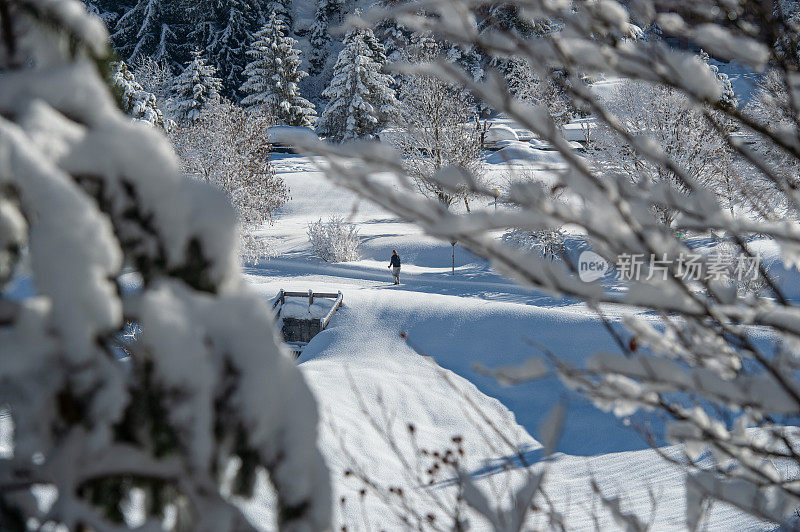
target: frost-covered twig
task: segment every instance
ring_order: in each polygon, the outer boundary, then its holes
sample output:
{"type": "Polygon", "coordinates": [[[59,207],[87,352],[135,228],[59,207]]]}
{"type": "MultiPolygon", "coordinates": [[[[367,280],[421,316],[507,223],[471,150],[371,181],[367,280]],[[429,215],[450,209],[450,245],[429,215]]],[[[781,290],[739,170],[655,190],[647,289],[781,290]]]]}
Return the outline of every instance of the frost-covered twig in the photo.
{"type": "MultiPolygon", "coordinates": [[[[613,1],[556,3],[532,0],[510,2],[524,14],[559,21],[554,32],[527,36],[507,28],[477,27],[477,0],[430,0],[411,6],[402,3],[363,16],[367,19],[393,17],[418,33],[480,49],[488,55],[564,71],[558,81],[577,106],[624,141],[634,179],[573,150],[546,109],[517,100],[501,77],[490,71],[479,81],[449,63],[401,67],[404,74],[432,75],[468,88],[476,98],[529,130],[557,150],[567,165],[554,186],[573,201],[564,206],[552,201],[543,185],[517,182],[504,194],[503,203],[516,208],[456,215],[415,195],[405,178],[403,163],[384,150],[362,146],[333,152],[319,146],[305,146],[328,160],[326,173],[336,181],[445,240],[454,239],[477,254],[487,257],[500,271],[530,286],[582,299],[602,314],[609,303],[628,311],[650,310],[655,320],[625,319],[631,335],[627,340],[611,328],[622,355],[596,355],[588,360],[586,370],[559,365],[564,380],[605,408],[626,416],[638,410],[654,410],[668,418],[667,437],[684,444],[691,457],[707,448],[730,467],[714,469],[718,482],[699,469],[688,487],[702,486],[704,497],[718,497],[766,519],[780,522],[800,502],[792,477],[784,478],[768,465],[771,459],[798,462],[797,454],[784,435],[771,429],[778,422],[791,423],[800,411],[800,386],[795,375],[800,313],[783,285],[759,262],[753,270],[764,279],[766,297],[736,291],[736,286],[705,274],[690,280],[677,264],[678,258],[694,251],[653,213],[674,212],[673,225],[700,237],[719,231],[744,261],[758,261],[752,238],[772,238],[788,265],[797,262],[799,231],[791,218],[800,198],[792,173],[800,161],[800,135],[795,88],[797,25],[788,21],[791,14],[768,3],[751,12],[738,2],[638,2],[629,9],[613,1]],[[583,232],[592,250],[613,263],[623,256],[652,257],[638,275],[624,280],[622,293],[576,278],[579,264],[558,264],[505,247],[492,234],[509,227],[537,230],[565,225],[583,232]],[[730,104],[716,71],[690,51],[677,50],[658,37],[642,39],[631,21],[657,25],[662,33],[696,40],[713,56],[773,70],[786,112],[773,124],[730,104]],[[677,131],[646,131],[617,113],[589,85],[588,76],[628,77],[631,83],[660,87],[695,118],[698,146],[671,145],[677,131]],[[745,172],[744,177],[715,184],[714,165],[706,158],[689,160],[680,150],[693,157],[712,146],[745,172]],[[759,428],[764,443],[743,436],[749,428],[759,428]],[[671,179],[655,179],[641,174],[646,167],[671,179]],[[396,189],[374,177],[394,175],[396,189]],[[744,504],[742,492],[754,496],[756,504],[744,504]],[[741,141],[755,139],[757,151],[741,141]],[[655,259],[666,263],[657,270],[655,259]]],[[[443,190],[465,189],[487,198],[496,197],[464,168],[443,170],[432,177],[443,190]]],[[[698,525],[696,506],[686,514],[689,527],[698,525]]],[[[703,273],[712,266],[709,257],[701,258],[703,273]]]]}

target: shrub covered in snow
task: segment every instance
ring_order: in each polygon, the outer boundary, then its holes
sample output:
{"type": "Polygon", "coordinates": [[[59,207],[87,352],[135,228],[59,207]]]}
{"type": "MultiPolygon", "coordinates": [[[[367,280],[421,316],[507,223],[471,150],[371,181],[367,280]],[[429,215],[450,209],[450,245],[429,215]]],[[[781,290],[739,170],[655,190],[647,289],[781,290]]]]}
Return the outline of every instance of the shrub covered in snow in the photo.
{"type": "Polygon", "coordinates": [[[544,230],[534,231],[519,229],[515,229],[502,235],[502,241],[506,244],[526,250],[539,252],[546,258],[553,260],[561,258],[565,250],[565,235],[561,228],[553,228],[544,230]]]}
{"type": "Polygon", "coordinates": [[[344,262],[358,260],[360,241],[358,234],[358,230],[354,224],[346,222],[343,218],[334,216],[324,223],[321,219],[308,225],[307,233],[313,253],[327,262],[344,262]]]}
{"type": "MultiPolygon", "coordinates": [[[[760,159],[755,164],[767,165],[773,173],[779,176],[779,180],[759,179],[748,179],[747,184],[747,197],[753,200],[755,204],[752,210],[766,218],[783,217],[787,215],[796,216],[797,206],[787,199],[785,192],[786,188],[797,189],[800,185],[800,163],[797,158],[781,150],[776,150],[771,142],[758,135],[751,134],[746,137],[752,144],[760,159]]],[[[793,100],[786,88],[785,82],[779,70],[770,70],[760,77],[752,98],[745,109],[745,113],[757,123],[782,128],[790,128],[794,120],[793,100]]],[[[752,167],[747,169],[750,174],[756,173],[752,167]]]]}
{"type": "Polygon", "coordinates": [[[145,91],[154,94],[163,111],[167,107],[166,102],[170,98],[175,77],[168,65],[162,61],[158,61],[152,57],[146,57],[131,65],[135,78],[145,91]]]}
{"type": "Polygon", "coordinates": [[[118,110],[98,67],[108,61],[107,35],[101,21],[88,16],[83,6],[75,0],[8,0],[2,3],[3,37],[0,41],[0,291],[0,402],[14,427],[1,437],[12,448],[0,455],[0,526],[5,530],[119,530],[134,522],[146,529],[237,531],[252,529],[233,497],[252,498],[256,478],[267,478],[276,491],[273,528],[320,531],[330,525],[329,475],[316,445],[317,414],[314,400],[295,365],[276,343],[269,306],[246,288],[236,255],[235,216],[224,194],[206,184],[182,177],[168,142],[157,130],[136,124],[118,110]],[[8,281],[30,276],[36,294],[7,296],[8,281]],[[141,281],[134,290],[121,290],[123,267],[137,274],[141,281]],[[126,504],[137,494],[144,494],[143,505],[126,504]],[[129,354],[125,363],[119,361],[122,345],[129,354]],[[136,335],[130,334],[132,322],[141,328],[136,335]],[[44,488],[50,497],[36,502],[44,488]]]}
{"type": "MultiPolygon", "coordinates": [[[[627,133],[656,141],[674,161],[678,162],[690,178],[701,183],[720,197],[722,203],[731,210],[737,195],[733,190],[741,190],[744,180],[735,163],[734,154],[723,137],[718,134],[716,127],[724,127],[721,115],[715,115],[718,125],[709,122],[702,109],[696,108],[690,98],[677,90],[641,81],[624,81],[612,90],[604,103],[605,107],[623,122],[627,133]]],[[[633,149],[629,140],[611,125],[602,124],[597,128],[594,143],[594,157],[605,172],[623,174],[634,183],[645,181],[656,183],[669,183],[674,190],[688,193],[692,186],[668,165],[652,160],[647,154],[633,149]]],[[[662,222],[670,225],[679,211],[654,202],[652,208],[662,222]]],[[[709,75],[716,75],[705,63],[698,61],[700,68],[706,69],[709,75]]]]}

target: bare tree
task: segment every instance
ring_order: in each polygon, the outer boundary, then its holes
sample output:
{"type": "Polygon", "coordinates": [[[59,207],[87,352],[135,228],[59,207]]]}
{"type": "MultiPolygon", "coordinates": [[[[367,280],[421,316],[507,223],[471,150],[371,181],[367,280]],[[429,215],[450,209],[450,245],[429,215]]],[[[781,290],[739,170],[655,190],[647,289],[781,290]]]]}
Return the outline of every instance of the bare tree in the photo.
{"type": "Polygon", "coordinates": [[[273,122],[271,118],[255,110],[249,112],[227,101],[223,101],[209,106],[196,121],[185,123],[174,129],[171,135],[176,150],[182,161],[184,172],[193,177],[213,184],[223,190],[229,197],[236,210],[240,224],[242,246],[241,250],[245,259],[255,261],[269,252],[267,245],[252,233],[266,223],[271,223],[273,213],[289,199],[289,190],[281,177],[275,174],[270,163],[270,146],[267,132],[273,122]]]}
{"type": "MultiPolygon", "coordinates": [[[[406,171],[420,192],[436,199],[448,208],[457,201],[463,201],[469,210],[469,194],[466,188],[450,189],[441,186],[435,177],[442,169],[453,167],[469,169],[471,175],[478,177],[482,175],[480,132],[470,120],[475,117],[462,88],[435,76],[424,74],[411,74],[403,77],[400,94],[401,106],[396,123],[396,130],[391,136],[390,140],[402,154],[406,171]]],[[[425,61],[440,57],[439,45],[431,38],[423,36],[418,38],[410,55],[412,61],[425,61]]]]}
{"type": "MultiPolygon", "coordinates": [[[[754,189],[750,196],[757,200],[757,210],[764,218],[773,219],[789,216],[795,217],[797,212],[791,204],[787,202],[781,187],[800,188],[800,165],[795,157],[781,149],[776,149],[773,143],[757,134],[750,134],[746,137],[753,143],[754,149],[779,180],[780,187],[768,179],[755,179],[749,186],[754,189]]],[[[772,69],[760,78],[752,99],[745,109],[745,113],[764,127],[792,129],[794,121],[793,114],[793,102],[789,95],[783,74],[778,70],[772,69]]],[[[746,170],[751,174],[758,175],[759,172],[750,165],[746,170]]]]}
{"type": "MultiPolygon", "coordinates": [[[[607,111],[614,114],[624,126],[626,133],[648,138],[658,143],[669,157],[677,163],[694,179],[715,192],[732,214],[735,202],[740,198],[736,194],[741,188],[733,151],[712,124],[708,122],[701,109],[697,109],[687,97],[675,89],[640,81],[624,81],[611,92],[604,104],[607,111]]],[[[592,146],[595,159],[601,166],[601,172],[616,172],[626,176],[634,183],[648,182],[653,183],[667,182],[678,191],[688,191],[677,174],[667,167],[650,159],[647,155],[632,147],[625,137],[607,124],[600,124],[592,146]]],[[[654,203],[653,208],[659,220],[670,226],[679,212],[654,203]]]]}

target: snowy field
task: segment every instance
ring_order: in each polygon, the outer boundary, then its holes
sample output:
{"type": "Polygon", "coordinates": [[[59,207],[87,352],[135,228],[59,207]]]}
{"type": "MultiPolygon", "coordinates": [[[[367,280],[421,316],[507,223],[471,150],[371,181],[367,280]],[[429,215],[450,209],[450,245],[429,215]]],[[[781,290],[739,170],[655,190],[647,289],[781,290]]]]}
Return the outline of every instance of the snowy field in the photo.
{"type": "MultiPolygon", "coordinates": [[[[246,269],[249,282],[266,298],[273,298],[280,290],[342,292],[345,300],[329,327],[310,342],[298,362],[316,396],[322,416],[321,447],[327,458],[335,490],[336,524],[352,530],[391,529],[402,525],[387,503],[369,491],[360,497],[361,481],[345,472],[359,470],[381,487],[404,486],[412,508],[438,515],[437,501],[454,497],[446,478],[436,478],[433,488],[423,488],[412,471],[420,465],[419,448],[448,450],[457,436],[463,439],[464,466],[487,493],[502,493],[526,479],[524,467],[505,473],[499,463],[518,452],[533,465],[542,459],[539,427],[555,405],[565,403],[568,409],[564,430],[556,444],[556,459],[549,464],[545,490],[565,519],[567,529],[619,526],[591,494],[590,479],[596,477],[605,496],[622,496],[623,505],[659,530],[684,527],[685,502],[682,473],[652,452],[633,427],[654,421],[637,418],[622,421],[591,406],[552,377],[506,387],[480,369],[520,364],[531,357],[542,357],[544,347],[565,360],[578,362],[598,351],[615,349],[613,341],[598,319],[582,305],[519,287],[494,272],[483,260],[455,246],[455,275],[451,275],[451,246],[421,234],[418,229],[328,183],[306,158],[283,155],[274,158],[275,169],[290,186],[292,199],[278,212],[274,225],[264,229],[277,257],[246,269]],[[307,224],[337,214],[356,222],[362,239],[361,260],[330,265],[312,256],[306,235],[307,224]],[[400,286],[393,286],[388,266],[392,249],[397,249],[403,261],[400,286]],[[495,422],[491,430],[481,421],[483,414],[495,422]]],[[[709,513],[709,530],[759,529],[765,526],[719,504],[709,513]]],[[[271,522],[259,503],[248,506],[254,521],[271,522]]],[[[618,326],[621,316],[610,309],[608,318],[618,326]]],[[[505,172],[497,169],[491,179],[501,182],[505,172]]],[[[489,526],[472,515],[477,530],[489,526]]],[[[671,446],[664,451],[676,457],[680,450],[671,446]]],[[[531,515],[531,526],[545,524],[531,515]]]]}

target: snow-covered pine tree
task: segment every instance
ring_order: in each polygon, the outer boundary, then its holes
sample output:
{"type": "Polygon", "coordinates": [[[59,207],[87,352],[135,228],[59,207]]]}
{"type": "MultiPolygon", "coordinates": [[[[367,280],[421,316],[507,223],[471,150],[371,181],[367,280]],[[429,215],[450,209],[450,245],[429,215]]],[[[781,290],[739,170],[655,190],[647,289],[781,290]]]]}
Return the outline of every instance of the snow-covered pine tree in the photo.
{"type": "Polygon", "coordinates": [[[206,44],[205,49],[210,61],[215,67],[222,81],[225,95],[234,100],[240,100],[244,95],[238,93],[245,79],[243,72],[248,62],[246,53],[252,40],[252,35],[256,32],[261,21],[259,3],[255,0],[229,0],[222,3],[218,18],[219,29],[213,34],[211,41],[206,44]]]}
{"type": "MultiPolygon", "coordinates": [[[[480,32],[494,32],[507,33],[524,38],[539,37],[549,34],[553,31],[553,22],[544,17],[532,18],[523,15],[518,5],[514,2],[493,2],[480,8],[478,28],[480,32]]],[[[515,67],[514,61],[506,55],[490,57],[490,64],[506,78],[511,74],[515,67]]]]}
{"type": "Polygon", "coordinates": [[[452,63],[456,64],[460,67],[475,81],[481,81],[485,76],[485,70],[483,64],[483,59],[474,46],[465,47],[457,44],[451,44],[447,54],[447,60],[452,63]]]}
{"type": "Polygon", "coordinates": [[[329,22],[327,14],[318,6],[315,12],[315,17],[309,32],[309,42],[311,49],[311,54],[309,60],[309,74],[314,75],[319,74],[322,70],[330,54],[329,46],[330,44],[330,37],[328,32],[329,22]]]}
{"type": "Polygon", "coordinates": [[[108,28],[112,28],[118,19],[136,3],[134,0],[83,0],[88,12],[101,18],[108,28]]]}
{"type": "Polygon", "coordinates": [[[411,35],[410,43],[407,48],[406,53],[408,60],[417,63],[431,62],[441,58],[442,50],[442,45],[433,38],[430,33],[415,33],[411,35]]]}
{"type": "Polygon", "coordinates": [[[331,40],[329,32],[330,27],[339,23],[342,17],[342,0],[317,0],[314,21],[309,32],[309,40],[311,47],[311,57],[309,58],[310,70],[310,75],[318,74],[322,71],[330,53],[330,42],[331,40]]]}
{"type": "MultiPolygon", "coordinates": [[[[393,62],[400,62],[406,59],[405,52],[406,48],[410,45],[412,36],[412,31],[402,26],[402,24],[392,19],[387,19],[380,22],[377,26],[375,34],[383,44],[387,55],[393,62]]],[[[380,0],[378,5],[384,8],[390,8],[404,1],[405,0],[380,0]]]]}
{"type": "Polygon", "coordinates": [[[480,17],[480,27],[484,30],[488,28],[502,32],[512,32],[516,35],[527,37],[549,33],[552,29],[552,22],[544,17],[533,18],[523,15],[517,2],[494,2],[486,6],[481,10],[480,17]]]}
{"type": "Polygon", "coordinates": [[[264,12],[269,20],[274,14],[283,24],[290,31],[293,27],[293,19],[291,9],[292,0],[268,0],[264,7],[264,12]]]}
{"type": "Polygon", "coordinates": [[[0,455],[0,529],[9,530],[119,531],[124,529],[241,531],[253,529],[235,499],[252,500],[258,477],[273,485],[272,521],[261,526],[284,530],[323,530],[330,526],[329,474],[317,446],[317,414],[313,397],[293,361],[280,349],[268,305],[247,288],[236,253],[235,217],[225,197],[211,186],[181,177],[168,140],[156,131],[133,124],[117,108],[99,70],[108,63],[107,31],[74,0],[4,0],[0,6],[4,31],[0,44],[0,295],[0,425],[4,450],[0,455]],[[123,270],[137,277],[136,286],[123,291],[123,270]],[[124,337],[127,321],[139,325],[136,337],[124,337]],[[145,504],[125,504],[140,493],[145,504]],[[37,504],[44,488],[49,502],[37,504]]]}
{"type": "Polygon", "coordinates": [[[260,106],[281,124],[295,126],[312,126],[316,118],[315,106],[299,94],[298,82],[309,74],[300,69],[301,60],[296,40],[288,37],[286,27],[277,15],[273,13],[264,28],[255,34],[255,39],[247,53],[253,59],[247,66],[244,72],[247,79],[241,88],[242,92],[249,94],[241,101],[244,106],[260,106]]]}
{"type": "Polygon", "coordinates": [[[156,97],[153,93],[145,91],[135,78],[134,74],[122,60],[116,64],[112,77],[112,85],[117,92],[123,111],[134,119],[163,129],[165,125],[163,115],[157,103],[156,97]]]}
{"type": "Polygon", "coordinates": [[[319,133],[337,141],[368,138],[372,138],[385,126],[393,112],[399,105],[392,87],[394,81],[392,77],[381,72],[385,55],[381,46],[370,29],[355,28],[345,36],[343,50],[339,53],[332,81],[322,94],[330,100],[323,113],[318,128],[319,133]]]}
{"type": "Polygon", "coordinates": [[[731,82],[727,74],[720,71],[716,65],[711,64],[709,54],[701,49],[698,55],[707,64],[709,68],[714,74],[720,83],[722,91],[719,101],[723,106],[735,108],[738,104],[738,99],[735,93],[731,82]]]}
{"type": "Polygon", "coordinates": [[[145,57],[151,57],[159,61],[165,61],[175,69],[186,62],[189,50],[186,39],[188,25],[185,19],[186,7],[184,0],[138,0],[133,7],[128,10],[117,20],[111,37],[115,50],[123,59],[132,64],[145,57]]]}
{"type": "MultiPolygon", "coordinates": [[[[485,71],[483,65],[484,60],[479,52],[473,47],[468,47],[456,44],[450,44],[446,54],[447,61],[459,66],[473,81],[478,82],[483,80],[485,76],[485,71]]],[[[483,116],[488,113],[489,109],[484,103],[476,100],[472,95],[469,90],[465,89],[462,92],[465,105],[470,105],[478,116],[483,116]]]]}
{"type": "Polygon", "coordinates": [[[178,121],[193,121],[198,119],[203,108],[211,101],[217,100],[222,86],[220,79],[215,76],[216,71],[213,66],[207,64],[200,51],[196,49],[192,53],[193,58],[182,72],[175,80],[173,88],[174,100],[173,107],[175,116],[178,121]]]}

